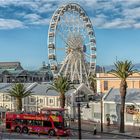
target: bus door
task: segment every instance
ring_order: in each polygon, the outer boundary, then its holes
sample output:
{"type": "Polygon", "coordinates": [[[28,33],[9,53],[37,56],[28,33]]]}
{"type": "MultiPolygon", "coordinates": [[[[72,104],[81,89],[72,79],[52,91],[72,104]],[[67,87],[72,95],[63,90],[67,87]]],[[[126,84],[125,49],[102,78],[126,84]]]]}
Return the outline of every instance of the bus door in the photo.
{"type": "Polygon", "coordinates": [[[46,120],[43,121],[44,133],[49,133],[50,130],[54,130],[54,127],[52,121],[46,120]]]}

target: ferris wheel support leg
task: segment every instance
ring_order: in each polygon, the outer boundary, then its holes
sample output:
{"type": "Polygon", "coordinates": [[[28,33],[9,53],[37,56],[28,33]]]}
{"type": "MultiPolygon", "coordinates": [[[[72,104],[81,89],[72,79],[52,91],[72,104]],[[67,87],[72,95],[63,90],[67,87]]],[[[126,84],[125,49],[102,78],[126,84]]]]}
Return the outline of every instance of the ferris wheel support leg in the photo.
{"type": "Polygon", "coordinates": [[[72,64],[71,67],[70,73],[71,77],[70,75],[70,80],[73,81],[72,79],[73,75],[74,64],[72,64]]]}
{"type": "Polygon", "coordinates": [[[76,72],[78,80],[79,81],[81,81],[80,76],[78,70],[78,59],[76,62],[76,72]]]}
{"type": "Polygon", "coordinates": [[[67,64],[65,74],[63,75],[67,76],[68,72],[68,70],[71,60],[71,55],[70,58],[67,64]]]}
{"type": "Polygon", "coordinates": [[[76,62],[74,65],[74,68],[72,80],[73,82],[76,74],[76,62]]]}
{"type": "Polygon", "coordinates": [[[82,63],[80,59],[80,82],[81,84],[83,80],[82,77],[82,63]]]}
{"type": "Polygon", "coordinates": [[[64,65],[65,67],[67,60],[68,62],[69,56],[70,55],[68,55],[65,60],[60,70],[59,69],[59,74],[61,74],[61,73],[64,68],[64,65]]]}
{"type": "Polygon", "coordinates": [[[87,81],[85,81],[88,86],[89,86],[88,77],[85,65],[84,63],[83,66],[85,74],[85,80],[87,81]]]}

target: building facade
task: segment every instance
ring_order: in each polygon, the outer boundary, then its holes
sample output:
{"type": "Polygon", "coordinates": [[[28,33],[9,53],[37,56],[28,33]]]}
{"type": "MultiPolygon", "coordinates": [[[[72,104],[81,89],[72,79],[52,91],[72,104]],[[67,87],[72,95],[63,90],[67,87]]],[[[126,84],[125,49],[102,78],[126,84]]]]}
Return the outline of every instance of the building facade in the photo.
{"type": "Polygon", "coordinates": [[[31,71],[23,69],[23,68],[20,63],[21,62],[0,62],[0,83],[17,83],[15,82],[25,83],[42,82],[48,82],[52,80],[53,78],[53,76],[49,67],[49,64],[47,67],[44,62],[42,66],[39,70],[37,70],[31,71]]]}
{"type": "MultiPolygon", "coordinates": [[[[60,103],[59,102],[59,94],[55,91],[49,91],[47,94],[46,91],[48,87],[49,86],[45,83],[40,84],[38,83],[26,83],[25,86],[27,90],[31,91],[33,95],[25,98],[22,100],[23,106],[23,110],[26,111],[40,111],[41,108],[46,107],[53,107],[58,108],[60,103]]],[[[9,94],[8,92],[12,87],[14,83],[1,83],[0,86],[0,105],[1,107],[11,111],[15,111],[16,107],[16,98],[12,97],[7,94],[9,94]]]]}
{"type": "MultiPolygon", "coordinates": [[[[103,92],[101,93],[107,93],[110,89],[114,87],[115,88],[119,88],[120,84],[120,79],[111,74],[105,73],[98,73],[96,74],[97,80],[97,93],[103,92]]],[[[132,75],[127,79],[127,82],[128,88],[140,88],[140,73],[136,73],[132,75]]]]}
{"type": "MultiPolygon", "coordinates": [[[[120,98],[120,91],[119,93],[120,82],[121,82],[119,78],[118,78],[113,75],[106,73],[97,73],[97,91],[98,93],[102,93],[104,94],[103,101],[103,113],[102,111],[103,118],[103,122],[106,123],[107,123],[107,117],[105,116],[109,115],[112,124],[119,124],[120,118],[120,103],[121,105],[120,98]]],[[[128,125],[140,125],[140,73],[136,73],[132,75],[127,79],[128,90],[127,88],[127,90],[125,108],[125,124],[128,125]],[[134,106],[136,111],[137,112],[133,113],[128,112],[128,106],[134,106]]],[[[94,121],[100,121],[101,111],[101,102],[97,103],[93,103],[94,105],[93,110],[92,110],[94,115],[92,117],[94,121]],[[100,109],[97,109],[98,108],[100,109]]]]}

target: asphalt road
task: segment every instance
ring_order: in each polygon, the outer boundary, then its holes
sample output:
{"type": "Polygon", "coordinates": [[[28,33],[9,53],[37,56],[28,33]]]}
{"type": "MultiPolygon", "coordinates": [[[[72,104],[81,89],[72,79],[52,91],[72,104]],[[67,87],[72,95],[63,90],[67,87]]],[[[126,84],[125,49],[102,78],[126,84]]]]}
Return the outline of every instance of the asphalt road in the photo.
{"type": "MultiPolygon", "coordinates": [[[[29,140],[34,139],[78,139],[78,131],[76,130],[72,130],[71,134],[72,134],[71,136],[67,137],[50,137],[47,135],[42,135],[38,136],[37,134],[29,134],[31,135],[24,134],[20,134],[12,132],[13,133],[6,132],[0,133],[0,140],[4,139],[8,140],[23,139],[31,139],[29,140]]],[[[97,135],[93,135],[91,132],[83,131],[82,132],[82,139],[107,139],[105,140],[110,139],[135,139],[133,138],[128,136],[124,136],[111,134],[105,134],[97,133],[97,135]]]]}

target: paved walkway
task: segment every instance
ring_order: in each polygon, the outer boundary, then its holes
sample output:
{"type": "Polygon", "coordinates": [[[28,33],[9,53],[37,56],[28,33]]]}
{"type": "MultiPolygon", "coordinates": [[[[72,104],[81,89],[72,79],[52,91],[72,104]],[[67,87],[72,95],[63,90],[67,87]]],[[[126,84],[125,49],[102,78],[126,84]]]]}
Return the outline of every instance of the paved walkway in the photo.
{"type": "MultiPolygon", "coordinates": [[[[119,133],[119,126],[115,125],[111,125],[109,126],[103,125],[103,133],[108,133],[121,135],[125,136],[129,136],[135,138],[140,138],[140,125],[139,127],[133,126],[126,126],[125,129],[126,132],[124,133],[119,133]]],[[[101,124],[100,123],[96,123],[91,121],[82,121],[81,124],[81,129],[87,131],[92,131],[93,133],[94,129],[94,124],[96,124],[97,128],[97,132],[100,133],[101,131],[101,126],[100,128],[101,124]]],[[[78,129],[78,123],[76,122],[71,122],[71,128],[74,129],[78,129]]]]}
{"type": "MultiPolygon", "coordinates": [[[[125,136],[129,136],[135,138],[140,138],[140,127],[132,126],[126,126],[125,130],[127,131],[124,133],[119,133],[119,127],[114,125],[108,126],[104,125],[103,128],[103,133],[110,134],[108,133],[112,134],[125,136]]],[[[101,131],[100,123],[96,123],[91,121],[82,121],[81,124],[81,128],[82,130],[92,132],[93,135],[94,128],[94,124],[96,124],[97,128],[97,133],[100,133],[101,131]]],[[[71,122],[71,128],[74,129],[78,129],[78,123],[76,122],[71,122]]],[[[0,127],[0,132],[5,131],[6,131],[5,128],[4,124],[3,123],[0,127]]]]}

